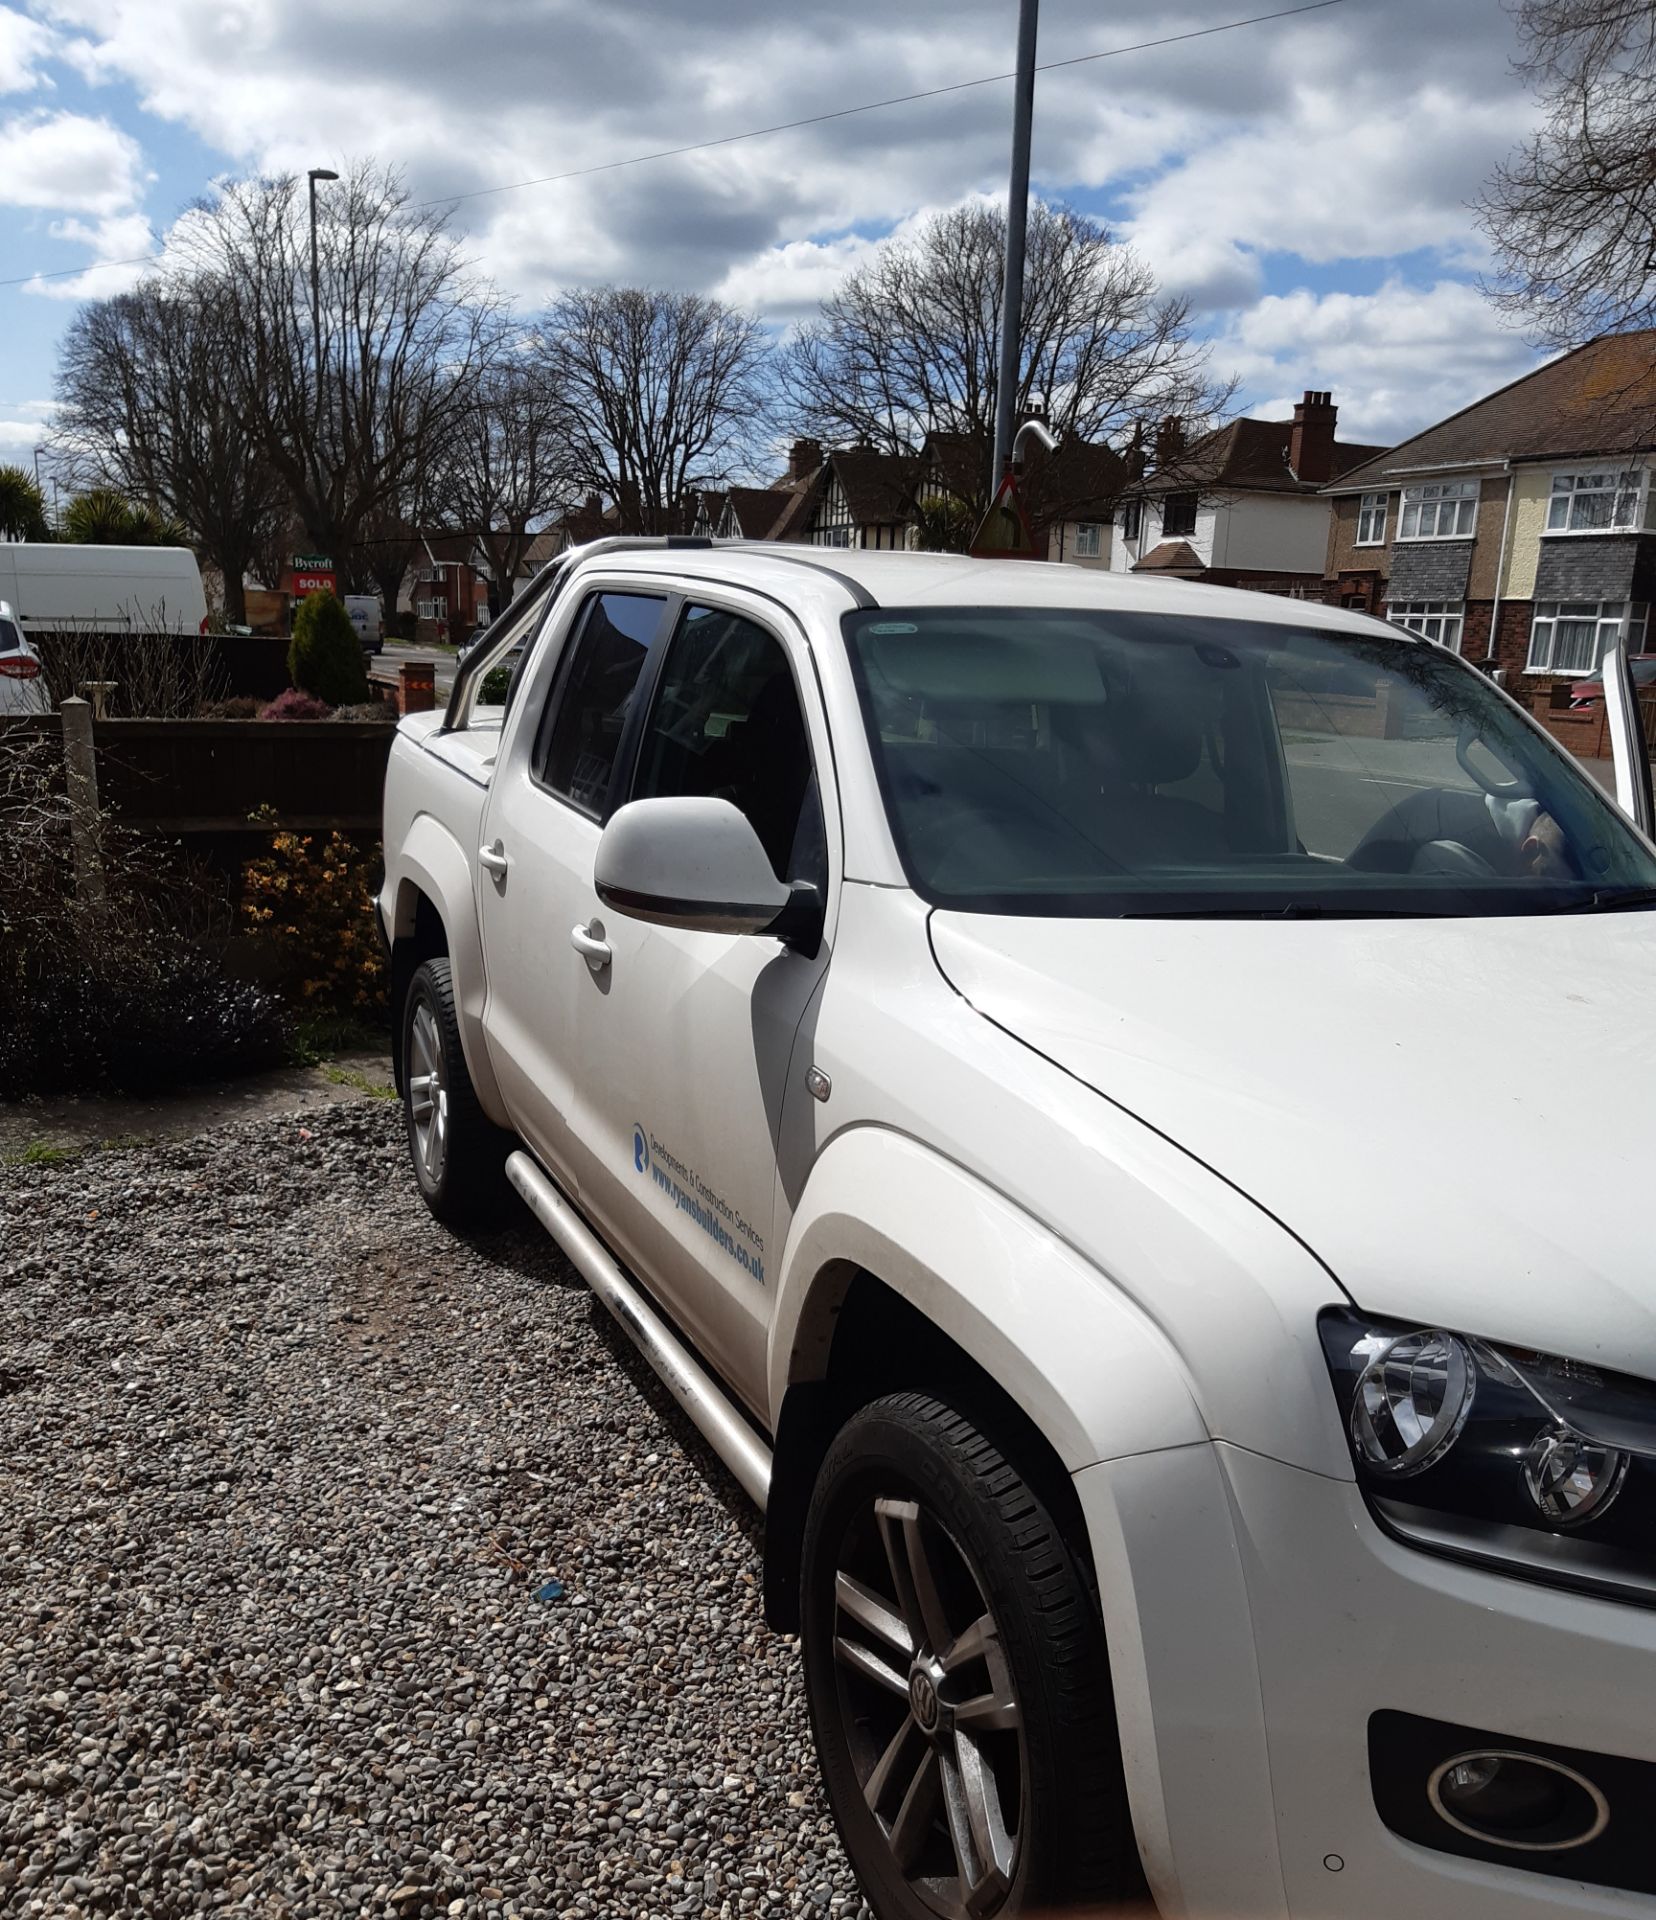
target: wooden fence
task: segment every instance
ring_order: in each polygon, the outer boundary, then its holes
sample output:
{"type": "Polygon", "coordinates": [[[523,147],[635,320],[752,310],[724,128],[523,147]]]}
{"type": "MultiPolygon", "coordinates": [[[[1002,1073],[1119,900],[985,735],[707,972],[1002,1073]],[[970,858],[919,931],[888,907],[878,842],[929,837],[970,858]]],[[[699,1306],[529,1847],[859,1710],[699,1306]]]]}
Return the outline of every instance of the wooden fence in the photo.
{"type": "MultiPolygon", "coordinates": [[[[274,808],[280,825],[301,830],[329,829],[378,838],[385,769],[394,727],[381,721],[307,721],[114,719],[97,722],[94,732],[100,800],[125,827],[177,836],[258,833],[249,816],[262,806],[274,808]]],[[[10,742],[41,736],[61,738],[57,715],[0,722],[0,755],[10,742]]]]}

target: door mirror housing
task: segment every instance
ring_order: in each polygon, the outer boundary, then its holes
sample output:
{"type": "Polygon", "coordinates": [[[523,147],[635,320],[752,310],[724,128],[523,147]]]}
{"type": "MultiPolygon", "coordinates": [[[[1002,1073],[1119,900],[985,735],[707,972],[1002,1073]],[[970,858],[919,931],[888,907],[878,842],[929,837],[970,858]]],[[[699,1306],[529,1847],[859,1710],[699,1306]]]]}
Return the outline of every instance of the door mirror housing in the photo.
{"type": "Polygon", "coordinates": [[[650,923],[710,932],[787,934],[796,890],[776,878],[761,842],[748,819],[730,802],[715,798],[685,796],[635,800],[618,809],[605,828],[596,852],[595,885],[600,900],[614,911],[650,923]]]}

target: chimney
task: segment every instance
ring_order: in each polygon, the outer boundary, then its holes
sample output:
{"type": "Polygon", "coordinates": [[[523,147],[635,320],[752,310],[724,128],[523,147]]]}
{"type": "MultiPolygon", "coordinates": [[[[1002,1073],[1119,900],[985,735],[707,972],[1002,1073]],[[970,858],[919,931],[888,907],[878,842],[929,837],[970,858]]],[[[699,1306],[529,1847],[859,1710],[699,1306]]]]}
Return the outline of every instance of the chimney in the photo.
{"type": "Polygon", "coordinates": [[[820,440],[813,438],[798,438],[793,442],[788,461],[788,480],[801,481],[813,475],[822,464],[823,455],[820,440]]]}
{"type": "Polygon", "coordinates": [[[1289,467],[1301,482],[1325,483],[1332,479],[1333,453],[1337,413],[1329,391],[1305,390],[1302,402],[1295,405],[1289,444],[1289,467]]]}
{"type": "Polygon", "coordinates": [[[1185,451],[1185,436],[1182,423],[1177,417],[1169,416],[1161,421],[1156,427],[1153,445],[1153,466],[1159,470],[1175,464],[1185,451]]]}

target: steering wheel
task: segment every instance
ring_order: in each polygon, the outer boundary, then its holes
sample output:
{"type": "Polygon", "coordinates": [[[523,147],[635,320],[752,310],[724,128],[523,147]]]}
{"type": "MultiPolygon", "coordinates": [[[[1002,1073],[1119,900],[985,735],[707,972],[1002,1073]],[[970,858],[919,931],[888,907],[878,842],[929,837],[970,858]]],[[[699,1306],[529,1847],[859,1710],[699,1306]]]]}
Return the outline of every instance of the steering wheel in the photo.
{"type": "Polygon", "coordinates": [[[1447,839],[1436,839],[1422,844],[1414,854],[1409,869],[1410,874],[1438,875],[1447,878],[1472,878],[1493,877],[1496,870],[1482,855],[1460,842],[1447,839]]]}
{"type": "Polygon", "coordinates": [[[1458,764],[1470,779],[1485,793],[1500,799],[1510,799],[1528,795],[1529,789],[1525,782],[1518,778],[1503,781],[1493,778],[1473,764],[1470,757],[1471,749],[1479,743],[1479,737],[1471,722],[1464,722],[1458,732],[1455,751],[1458,764]]]}

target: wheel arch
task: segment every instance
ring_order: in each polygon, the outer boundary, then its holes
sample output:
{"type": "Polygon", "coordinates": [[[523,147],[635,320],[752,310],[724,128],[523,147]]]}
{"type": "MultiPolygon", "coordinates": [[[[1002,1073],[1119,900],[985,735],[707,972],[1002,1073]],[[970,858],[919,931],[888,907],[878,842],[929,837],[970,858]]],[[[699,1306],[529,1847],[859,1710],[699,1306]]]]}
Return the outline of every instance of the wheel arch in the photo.
{"type": "Polygon", "coordinates": [[[508,1123],[482,1034],[482,1015],[486,992],[486,977],[471,869],[457,840],[432,814],[417,816],[397,856],[391,908],[391,1004],[394,1063],[400,1092],[402,1084],[402,1013],[407,984],[422,961],[442,954],[449,959],[454,984],[457,1016],[465,1062],[480,1103],[494,1125],[508,1123]]]}
{"type": "Polygon", "coordinates": [[[799,1551],[811,1485],[831,1435],[856,1405],[898,1388],[952,1389],[1020,1455],[1020,1466],[1079,1529],[1075,1545],[1092,1566],[1070,1476],[1101,1458],[1207,1440],[1206,1430],[1182,1369],[1162,1335],[1108,1278],[982,1181],[909,1138],[873,1127],[841,1134],[819,1158],[799,1204],[784,1252],[769,1355],[774,1461],[767,1515],[766,1596],[768,1613],[784,1627],[796,1617],[799,1551]]]}

